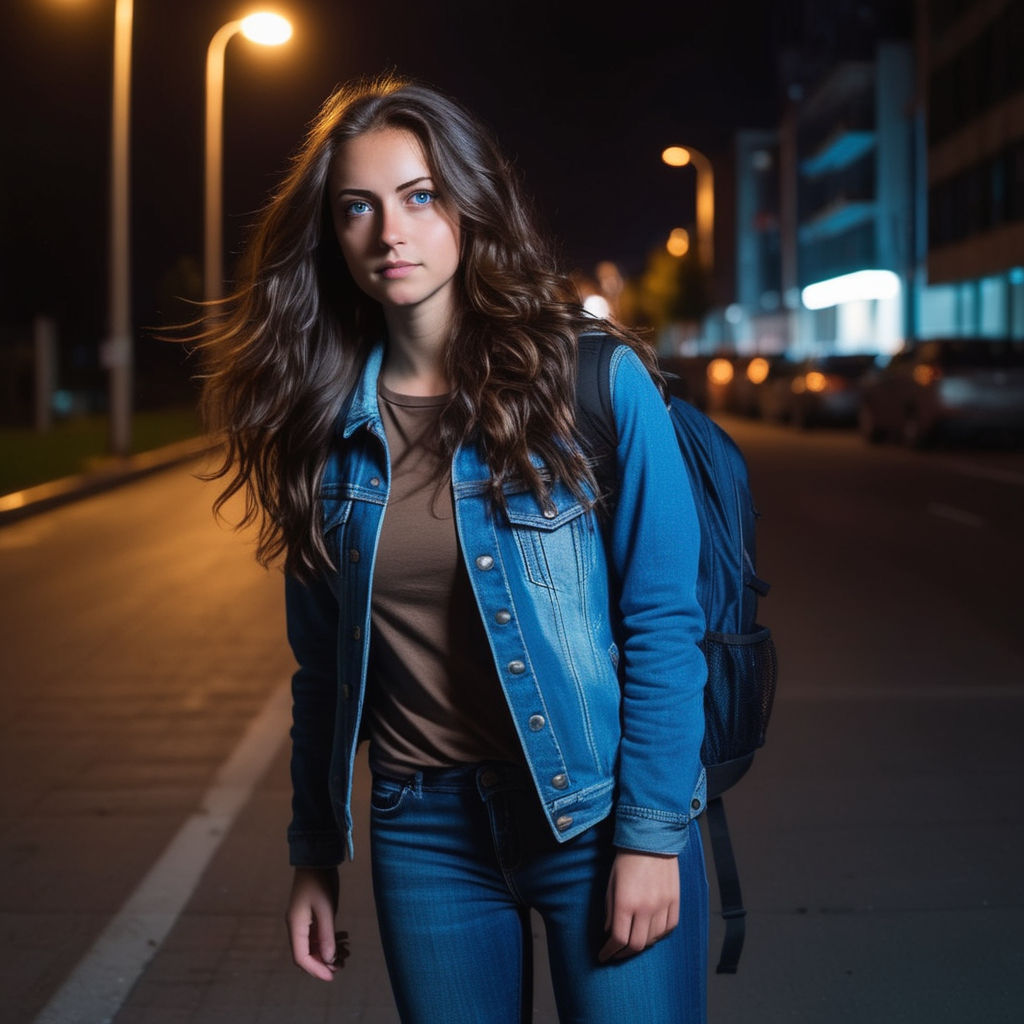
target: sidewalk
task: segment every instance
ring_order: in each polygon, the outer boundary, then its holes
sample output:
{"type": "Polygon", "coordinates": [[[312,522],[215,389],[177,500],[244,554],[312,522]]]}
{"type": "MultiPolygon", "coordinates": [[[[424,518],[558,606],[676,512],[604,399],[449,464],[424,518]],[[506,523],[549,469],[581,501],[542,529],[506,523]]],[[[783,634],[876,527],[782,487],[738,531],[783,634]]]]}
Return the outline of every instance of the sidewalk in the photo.
{"type": "Polygon", "coordinates": [[[49,509],[87,495],[100,492],[137,479],[145,475],[198,457],[211,449],[210,441],[204,437],[195,437],[129,456],[107,458],[94,470],[62,478],[0,496],[0,525],[49,509]]]}

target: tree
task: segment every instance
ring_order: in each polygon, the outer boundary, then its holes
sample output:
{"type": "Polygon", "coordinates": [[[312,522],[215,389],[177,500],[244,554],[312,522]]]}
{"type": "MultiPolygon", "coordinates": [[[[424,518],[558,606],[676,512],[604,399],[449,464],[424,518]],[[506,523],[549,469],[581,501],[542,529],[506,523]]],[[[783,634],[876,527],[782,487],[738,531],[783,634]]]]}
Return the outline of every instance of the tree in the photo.
{"type": "Polygon", "coordinates": [[[709,309],[709,290],[706,272],[699,262],[693,249],[681,257],[670,255],[664,247],[660,246],[650,252],[645,270],[639,282],[634,301],[638,317],[657,331],[673,323],[695,323],[700,321],[709,309]]]}

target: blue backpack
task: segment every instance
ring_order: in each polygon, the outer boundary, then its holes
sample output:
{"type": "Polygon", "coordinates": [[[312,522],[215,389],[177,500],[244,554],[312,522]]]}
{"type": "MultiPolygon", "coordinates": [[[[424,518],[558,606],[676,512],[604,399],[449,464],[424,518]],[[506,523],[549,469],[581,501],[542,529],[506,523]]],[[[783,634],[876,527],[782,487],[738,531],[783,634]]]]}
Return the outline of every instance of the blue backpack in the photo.
{"type": "MultiPolygon", "coordinates": [[[[704,693],[705,735],[701,753],[708,782],[707,822],[715,862],[721,908],[726,927],[717,973],[736,973],[745,933],[745,910],[721,795],[750,768],[756,750],[763,745],[775,693],[777,665],[771,630],[756,623],[757,602],[770,588],[755,572],[755,527],[757,515],[750,492],[747,465],[736,443],[713,420],[683,399],[672,395],[667,405],[689,477],[701,531],[697,594],[706,617],[706,633],[701,645],[707,661],[708,675],[704,693]]],[[[580,337],[576,402],[578,431],[588,448],[600,492],[613,507],[617,488],[615,424],[609,385],[610,358],[619,341],[606,334],[586,333],[580,337]]]]}

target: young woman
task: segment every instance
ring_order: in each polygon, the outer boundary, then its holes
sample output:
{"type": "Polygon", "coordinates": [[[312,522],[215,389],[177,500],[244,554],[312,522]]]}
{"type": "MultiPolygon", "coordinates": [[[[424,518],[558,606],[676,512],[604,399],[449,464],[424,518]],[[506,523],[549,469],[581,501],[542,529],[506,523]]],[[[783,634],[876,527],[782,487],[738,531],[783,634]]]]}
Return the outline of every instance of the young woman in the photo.
{"type": "Polygon", "coordinates": [[[337,864],[353,853],[350,795],[357,743],[368,738],[372,781],[370,845],[375,897],[389,974],[402,1021],[418,1024],[513,1024],[530,1017],[530,909],[544,921],[560,1019],[585,1024],[690,1024],[704,1020],[707,890],[697,818],[704,806],[701,611],[694,596],[698,538],[692,500],[648,349],[622,331],[585,315],[533,226],[514,174],[482,126],[454,102],[432,89],[390,78],[340,88],[328,99],[251,240],[239,290],[207,340],[206,412],[227,441],[222,502],[241,490],[249,521],[259,521],[261,561],[284,559],[289,638],[295,657],[290,846],[294,877],[287,917],[295,963],[319,979],[336,973],[337,864]],[[596,483],[575,421],[575,382],[580,335],[598,328],[618,339],[609,370],[617,438],[618,487],[614,505],[595,500],[596,483]]]}

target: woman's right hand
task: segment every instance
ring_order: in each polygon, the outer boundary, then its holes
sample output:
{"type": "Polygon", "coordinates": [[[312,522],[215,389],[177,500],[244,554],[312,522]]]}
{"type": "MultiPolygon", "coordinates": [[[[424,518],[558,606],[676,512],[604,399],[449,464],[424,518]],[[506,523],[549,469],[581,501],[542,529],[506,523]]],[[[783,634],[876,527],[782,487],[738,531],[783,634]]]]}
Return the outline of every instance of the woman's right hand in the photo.
{"type": "Polygon", "coordinates": [[[330,981],[347,956],[346,933],[336,933],[334,921],[338,902],[338,873],[336,868],[307,868],[299,867],[295,869],[286,918],[295,964],[318,979],[330,981]]]}

